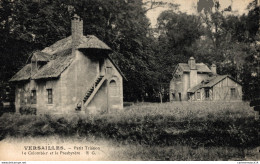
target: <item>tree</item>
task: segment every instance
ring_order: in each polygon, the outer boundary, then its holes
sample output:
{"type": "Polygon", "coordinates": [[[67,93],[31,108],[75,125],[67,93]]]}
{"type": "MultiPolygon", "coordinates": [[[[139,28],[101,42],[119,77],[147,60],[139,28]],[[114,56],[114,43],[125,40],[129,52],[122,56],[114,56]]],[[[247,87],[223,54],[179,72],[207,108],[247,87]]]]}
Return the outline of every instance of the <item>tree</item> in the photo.
{"type": "MultiPolygon", "coordinates": [[[[205,38],[206,42],[200,40],[196,43],[202,47],[195,52],[196,54],[205,60],[211,61],[216,63],[218,67],[218,73],[223,74],[229,74],[236,78],[238,81],[242,82],[243,87],[244,99],[249,99],[253,98],[253,95],[256,95],[256,91],[259,91],[259,81],[255,79],[260,77],[257,75],[256,77],[257,71],[254,69],[257,65],[259,58],[259,44],[257,43],[259,40],[259,36],[257,35],[259,31],[259,7],[256,0],[253,0],[248,7],[249,13],[241,16],[230,15],[226,13],[232,12],[232,5],[225,9],[220,10],[220,5],[217,0],[212,6],[211,4],[211,9],[206,9],[200,15],[206,26],[206,32],[205,38]],[[248,81],[250,78],[250,82],[248,81]]],[[[204,9],[198,7],[198,11],[202,11],[204,9]]],[[[203,1],[205,0],[200,0],[199,3],[203,1]]]]}
{"type": "Polygon", "coordinates": [[[149,30],[149,21],[145,15],[146,11],[141,0],[130,0],[126,1],[120,0],[110,0],[106,1],[100,0],[90,0],[68,1],[61,0],[55,1],[46,0],[30,1],[22,1],[2,0],[0,6],[1,17],[0,30],[2,39],[1,42],[1,75],[2,81],[6,81],[12,77],[23,66],[30,55],[33,51],[42,49],[65,37],[70,35],[70,13],[68,11],[68,6],[73,6],[76,13],[84,19],[84,35],[90,34],[95,35],[109,45],[115,52],[111,55],[124,73],[128,80],[124,85],[125,97],[129,100],[142,100],[145,94],[146,86],[151,77],[148,73],[150,68],[148,64],[151,52],[149,46],[151,38],[147,37],[149,30]]]}
{"type": "Polygon", "coordinates": [[[192,15],[188,15],[184,13],[175,13],[172,11],[166,11],[160,14],[158,19],[158,23],[159,29],[161,34],[158,39],[158,59],[160,63],[161,68],[160,70],[164,72],[162,75],[163,82],[169,82],[171,78],[172,71],[173,71],[176,64],[187,61],[189,57],[193,56],[193,50],[191,47],[200,37],[203,34],[200,18],[196,16],[192,15]]]}
{"type": "Polygon", "coordinates": [[[67,6],[62,4],[61,1],[53,1],[43,0],[38,2],[28,1],[22,1],[2,0],[0,3],[0,11],[1,15],[0,20],[0,37],[2,38],[0,42],[0,70],[1,74],[0,79],[1,83],[6,82],[19,70],[25,65],[25,63],[32,52],[36,50],[40,50],[45,47],[66,36],[69,32],[69,16],[67,12],[67,6]]]}

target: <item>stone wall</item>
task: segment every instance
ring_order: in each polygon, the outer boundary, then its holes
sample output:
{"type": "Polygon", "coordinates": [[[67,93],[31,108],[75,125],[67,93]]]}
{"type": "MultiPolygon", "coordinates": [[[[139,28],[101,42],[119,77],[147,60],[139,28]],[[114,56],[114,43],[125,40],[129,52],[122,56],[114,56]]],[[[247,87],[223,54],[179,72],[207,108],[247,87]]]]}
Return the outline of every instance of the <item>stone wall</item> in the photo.
{"type": "Polygon", "coordinates": [[[47,80],[32,80],[28,82],[23,82],[16,85],[15,98],[15,99],[16,112],[19,112],[20,107],[26,107],[35,108],[37,109],[37,113],[53,113],[51,112],[59,113],[60,111],[60,102],[61,98],[60,89],[60,83],[58,79],[56,80],[50,80],[45,79],[47,80]],[[52,89],[53,99],[53,103],[49,104],[48,101],[48,94],[47,89],[52,89]],[[36,90],[36,95],[37,101],[36,99],[36,104],[32,104],[31,101],[31,95],[32,90],[36,90]],[[23,104],[22,101],[21,103],[22,99],[21,97],[23,97],[23,104]]]}

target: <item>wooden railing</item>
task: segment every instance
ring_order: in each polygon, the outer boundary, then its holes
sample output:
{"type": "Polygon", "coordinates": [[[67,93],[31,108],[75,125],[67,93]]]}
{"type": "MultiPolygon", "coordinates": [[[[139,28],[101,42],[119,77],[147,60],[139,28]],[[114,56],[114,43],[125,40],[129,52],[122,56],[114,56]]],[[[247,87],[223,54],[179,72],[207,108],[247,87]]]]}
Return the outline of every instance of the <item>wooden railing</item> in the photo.
{"type": "Polygon", "coordinates": [[[93,84],[93,85],[90,86],[90,87],[84,95],[80,102],[77,103],[76,110],[81,110],[83,106],[87,106],[93,98],[96,93],[106,79],[106,76],[99,76],[93,84]]]}
{"type": "Polygon", "coordinates": [[[102,76],[102,78],[98,83],[95,87],[95,85],[95,84],[94,83],[95,88],[94,86],[94,89],[91,94],[86,101],[86,102],[83,103],[84,106],[87,106],[93,98],[99,89],[102,85],[103,83],[107,78],[105,75],[103,78],[102,76]]]}

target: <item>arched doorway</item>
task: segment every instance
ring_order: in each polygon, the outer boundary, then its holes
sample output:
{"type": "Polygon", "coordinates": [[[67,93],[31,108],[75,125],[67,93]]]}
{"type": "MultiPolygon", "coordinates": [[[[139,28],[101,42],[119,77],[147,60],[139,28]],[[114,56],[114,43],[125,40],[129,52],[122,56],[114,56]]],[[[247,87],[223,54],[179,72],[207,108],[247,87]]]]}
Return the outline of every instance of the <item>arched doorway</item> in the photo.
{"type": "Polygon", "coordinates": [[[108,95],[108,99],[109,109],[108,107],[109,112],[112,111],[117,111],[115,110],[119,109],[120,105],[120,99],[119,84],[117,79],[113,78],[110,82],[109,80],[109,86],[108,90],[109,88],[108,95]]]}
{"type": "Polygon", "coordinates": [[[109,91],[110,89],[109,96],[112,97],[117,97],[118,95],[118,89],[117,84],[115,80],[111,80],[109,84],[109,91]]]}

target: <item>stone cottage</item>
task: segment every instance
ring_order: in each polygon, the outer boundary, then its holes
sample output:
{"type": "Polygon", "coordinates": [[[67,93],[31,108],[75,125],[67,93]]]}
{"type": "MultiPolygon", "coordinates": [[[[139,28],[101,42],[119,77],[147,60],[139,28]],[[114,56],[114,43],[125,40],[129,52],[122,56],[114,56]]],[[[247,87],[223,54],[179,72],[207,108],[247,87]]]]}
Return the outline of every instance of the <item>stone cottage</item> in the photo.
{"type": "Polygon", "coordinates": [[[12,77],[10,81],[16,83],[15,100],[16,112],[22,107],[28,107],[37,109],[37,113],[65,113],[77,111],[100,112],[107,112],[111,110],[123,110],[123,80],[124,76],[117,66],[109,56],[112,51],[106,44],[93,35],[83,36],[83,20],[76,15],[72,18],[71,25],[71,36],[58,41],[52,45],[40,51],[33,53],[29,61],[21,70],[12,77]]]}
{"type": "Polygon", "coordinates": [[[214,63],[211,67],[211,69],[207,68],[209,67],[203,63],[196,63],[195,59],[192,56],[188,61],[188,63],[180,63],[176,66],[174,71],[172,80],[170,82],[170,101],[188,101],[186,100],[193,101],[242,101],[242,88],[241,84],[229,75],[218,75],[216,71],[216,66],[214,63]]]}

